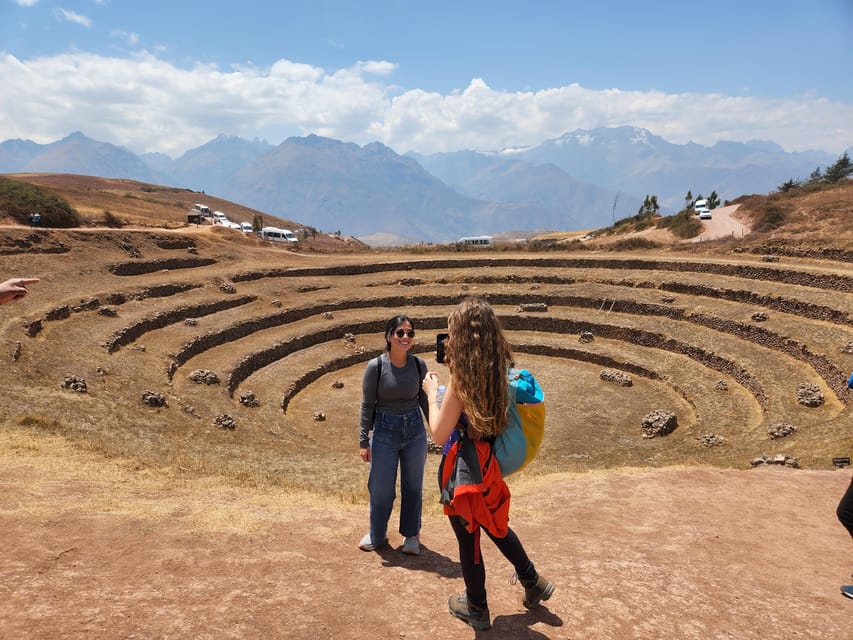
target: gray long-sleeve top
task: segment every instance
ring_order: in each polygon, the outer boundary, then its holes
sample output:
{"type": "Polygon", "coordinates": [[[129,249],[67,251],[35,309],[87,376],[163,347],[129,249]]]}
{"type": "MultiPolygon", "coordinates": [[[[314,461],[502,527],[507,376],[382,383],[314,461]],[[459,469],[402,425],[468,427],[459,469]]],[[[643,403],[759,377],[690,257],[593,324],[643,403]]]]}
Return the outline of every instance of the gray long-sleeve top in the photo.
{"type": "Polygon", "coordinates": [[[373,425],[374,412],[402,415],[420,407],[424,415],[428,420],[428,403],[426,395],[422,388],[422,378],[428,371],[426,363],[416,356],[409,355],[404,367],[396,367],[392,365],[386,352],[376,358],[371,359],[367,365],[362,381],[363,393],[361,408],[359,435],[359,448],[369,448],[369,435],[373,425]],[[381,357],[381,368],[379,363],[381,357]]]}

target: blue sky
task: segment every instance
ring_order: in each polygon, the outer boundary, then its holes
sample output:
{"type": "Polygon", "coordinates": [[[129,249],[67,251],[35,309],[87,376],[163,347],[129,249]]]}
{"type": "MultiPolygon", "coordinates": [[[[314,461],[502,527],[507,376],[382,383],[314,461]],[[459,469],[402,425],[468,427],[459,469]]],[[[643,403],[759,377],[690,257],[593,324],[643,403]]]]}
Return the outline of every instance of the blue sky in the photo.
{"type": "Polygon", "coordinates": [[[545,0],[370,1],[212,2],[88,0],[0,0],[0,139],[21,138],[47,144],[75,131],[140,152],[159,151],[175,157],[221,133],[279,143],[289,136],[314,133],[361,144],[379,140],[400,153],[530,146],[572,130],[625,125],[640,126],[675,143],[772,140],[789,151],[819,149],[838,155],[853,145],[853,0],[752,0],[707,2],[612,0],[606,3],[545,0]]]}

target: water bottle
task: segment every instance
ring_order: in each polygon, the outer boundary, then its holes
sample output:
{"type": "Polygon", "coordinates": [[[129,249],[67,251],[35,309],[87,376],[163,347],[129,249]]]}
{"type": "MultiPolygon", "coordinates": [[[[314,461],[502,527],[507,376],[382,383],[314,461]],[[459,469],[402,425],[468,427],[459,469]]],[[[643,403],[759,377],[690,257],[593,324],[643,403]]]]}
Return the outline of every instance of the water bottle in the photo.
{"type": "Polygon", "coordinates": [[[444,385],[439,385],[437,389],[437,403],[440,409],[446,390],[446,386],[444,385]]]}

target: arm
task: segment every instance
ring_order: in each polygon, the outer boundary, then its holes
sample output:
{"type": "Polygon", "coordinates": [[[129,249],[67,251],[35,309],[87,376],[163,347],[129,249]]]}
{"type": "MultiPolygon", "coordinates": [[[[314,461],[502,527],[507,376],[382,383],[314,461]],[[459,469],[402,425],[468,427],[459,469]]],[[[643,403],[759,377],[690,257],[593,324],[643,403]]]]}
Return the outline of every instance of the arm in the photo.
{"type": "Polygon", "coordinates": [[[448,384],[440,409],[437,402],[438,374],[430,371],[423,382],[423,387],[426,392],[429,401],[430,413],[433,417],[428,424],[431,436],[434,442],[440,446],[444,444],[453,432],[461,416],[463,407],[461,401],[455,393],[451,378],[448,384]]]}
{"type": "Polygon", "coordinates": [[[359,448],[361,458],[366,462],[370,462],[369,436],[372,425],[377,399],[379,371],[377,358],[369,361],[365,371],[362,383],[362,390],[363,394],[360,415],[359,438],[359,448]]]}
{"type": "MultiPolygon", "coordinates": [[[[423,386],[423,380],[420,380],[418,399],[418,403],[428,423],[429,421],[429,401],[425,390],[423,386]]],[[[419,375],[425,375],[421,372],[428,372],[427,366],[423,359],[416,357],[417,366],[419,375]]]]}
{"type": "Polygon", "coordinates": [[[0,283],[0,304],[10,302],[24,297],[28,292],[27,286],[39,282],[39,278],[12,278],[0,283]]]}

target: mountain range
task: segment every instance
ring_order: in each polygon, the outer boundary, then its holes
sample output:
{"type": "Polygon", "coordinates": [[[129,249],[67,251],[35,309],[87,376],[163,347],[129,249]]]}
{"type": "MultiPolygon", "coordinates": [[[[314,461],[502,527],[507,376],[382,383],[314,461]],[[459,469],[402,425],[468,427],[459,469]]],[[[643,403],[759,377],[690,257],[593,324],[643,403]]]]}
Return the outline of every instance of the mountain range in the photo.
{"type": "Polygon", "coordinates": [[[636,214],[646,195],[656,195],[663,214],[683,209],[688,190],[695,196],[716,192],[721,201],[752,193],[768,193],[789,179],[806,179],[816,168],[828,166],[838,159],[820,151],[788,153],[771,141],[720,142],[711,147],[671,143],[639,127],[623,127],[574,131],[532,147],[493,152],[463,151],[425,155],[413,153],[401,155],[377,141],[363,146],[314,135],[288,138],[276,147],[264,141],[222,135],[173,159],[162,154],[135,154],[126,148],[90,139],[79,131],[48,145],[17,139],[0,142],[0,173],[48,172],[82,174],[190,188],[322,230],[356,236],[371,245],[446,242],[465,235],[496,234],[523,236],[547,230],[584,230],[609,226],[618,219],[636,214]]]}

